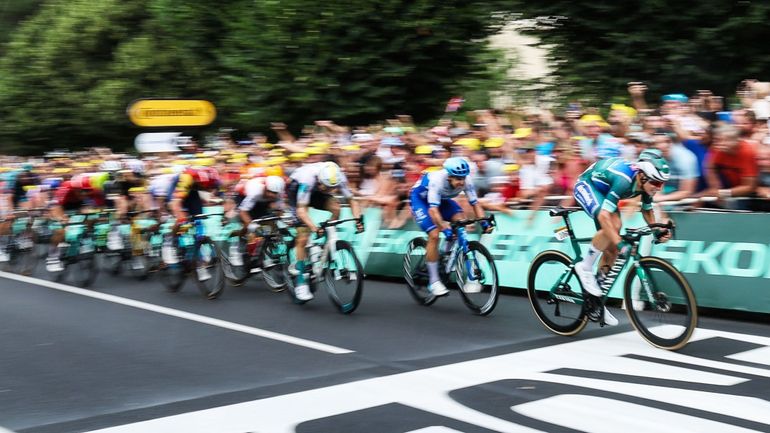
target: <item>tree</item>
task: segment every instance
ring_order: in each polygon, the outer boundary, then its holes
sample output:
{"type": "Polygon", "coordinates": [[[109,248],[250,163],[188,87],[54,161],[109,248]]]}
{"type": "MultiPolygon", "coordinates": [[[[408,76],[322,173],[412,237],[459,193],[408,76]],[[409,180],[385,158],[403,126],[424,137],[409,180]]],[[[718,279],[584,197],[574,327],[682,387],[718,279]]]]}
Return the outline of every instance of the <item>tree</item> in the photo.
{"type": "Polygon", "coordinates": [[[21,25],[10,39],[9,49],[0,61],[0,145],[17,152],[20,146],[32,146],[29,151],[54,145],[128,144],[139,130],[128,124],[125,107],[139,97],[185,97],[210,99],[218,108],[217,124],[250,130],[267,129],[270,120],[282,120],[297,128],[314,119],[329,117],[341,122],[364,123],[407,112],[419,120],[437,116],[453,89],[476,65],[472,60],[478,52],[486,50],[484,39],[503,23],[502,16],[492,16],[495,2],[449,0],[444,2],[388,0],[358,2],[294,0],[235,0],[222,4],[200,0],[74,1],[49,0],[34,17],[21,25]]]}
{"type": "Polygon", "coordinates": [[[770,3],[714,0],[686,0],[674,2],[659,0],[633,0],[622,2],[576,2],[558,0],[547,2],[514,1],[510,3],[512,9],[522,13],[523,18],[536,20],[538,24],[529,28],[527,32],[540,38],[542,45],[550,49],[550,60],[555,69],[555,78],[560,91],[569,95],[607,101],[613,97],[624,97],[628,81],[645,81],[654,97],[669,92],[692,92],[706,87],[718,94],[731,95],[740,81],[746,78],[770,78],[770,49],[764,41],[770,39],[770,3]]]}

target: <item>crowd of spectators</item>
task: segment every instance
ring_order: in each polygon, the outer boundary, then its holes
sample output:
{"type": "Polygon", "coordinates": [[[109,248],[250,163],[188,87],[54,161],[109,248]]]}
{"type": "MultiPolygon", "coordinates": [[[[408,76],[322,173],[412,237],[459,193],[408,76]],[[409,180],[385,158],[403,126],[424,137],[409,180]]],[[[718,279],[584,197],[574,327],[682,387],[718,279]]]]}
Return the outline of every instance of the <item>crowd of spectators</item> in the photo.
{"type": "MultiPolygon", "coordinates": [[[[672,175],[665,189],[653,199],[664,205],[770,211],[770,137],[768,133],[768,118],[770,114],[770,84],[747,79],[739,88],[737,96],[740,106],[726,111],[723,99],[706,90],[693,95],[667,94],[653,107],[645,99],[646,86],[641,83],[629,83],[629,103],[594,108],[571,102],[564,110],[479,110],[458,115],[451,111],[434,125],[418,127],[408,115],[400,115],[381,124],[363,127],[340,126],[329,120],[319,120],[296,136],[282,123],[270,124],[277,138],[272,144],[263,134],[251,134],[250,140],[237,142],[224,133],[213,148],[202,148],[193,139],[182,144],[182,153],[144,157],[148,174],[172,171],[174,165],[196,163],[217,166],[227,186],[260,171],[288,175],[300,164],[335,159],[346,173],[353,193],[366,205],[382,208],[384,227],[399,228],[411,217],[406,202],[409,190],[423,172],[438,169],[449,156],[464,156],[471,162],[473,181],[486,208],[512,214],[512,208],[536,208],[544,204],[573,205],[572,190],[578,176],[591,164],[603,158],[620,157],[633,161],[643,149],[658,148],[670,163],[672,175]]],[[[55,158],[42,159],[37,169],[49,173],[56,169],[66,176],[79,171],[93,170],[100,161],[124,157],[101,149],[84,155],[74,163],[71,158],[55,158]]]]}

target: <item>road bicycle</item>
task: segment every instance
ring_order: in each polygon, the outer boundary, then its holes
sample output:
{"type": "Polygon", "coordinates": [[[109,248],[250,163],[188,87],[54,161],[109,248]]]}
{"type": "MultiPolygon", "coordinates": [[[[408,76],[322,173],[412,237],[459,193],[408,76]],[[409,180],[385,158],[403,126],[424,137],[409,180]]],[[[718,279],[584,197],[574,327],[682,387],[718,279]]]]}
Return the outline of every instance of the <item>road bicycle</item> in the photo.
{"type": "Polygon", "coordinates": [[[32,227],[34,223],[29,211],[21,210],[12,212],[11,217],[7,217],[1,221],[10,223],[11,236],[8,236],[7,242],[0,247],[4,248],[7,255],[8,260],[2,264],[2,270],[30,276],[37,262],[32,227]]]}
{"type": "Polygon", "coordinates": [[[551,217],[563,217],[565,226],[557,231],[557,240],[569,240],[576,257],[572,258],[563,252],[556,250],[545,251],[536,256],[530,267],[527,283],[527,292],[535,314],[545,327],[557,334],[569,336],[579,333],[590,320],[604,325],[604,308],[608,300],[608,294],[624,269],[628,268],[623,285],[623,299],[626,312],[633,326],[644,339],[654,346],[664,349],[677,350],[686,345],[697,325],[698,314],[695,296],[686,279],[672,264],[661,258],[641,255],[638,247],[642,237],[654,234],[655,229],[675,230],[673,221],[666,224],[654,223],[646,227],[626,229],[622,237],[621,251],[605,277],[599,279],[599,285],[603,293],[603,297],[595,297],[584,291],[574,268],[581,259],[580,243],[590,242],[591,238],[576,238],[568,215],[578,210],[558,208],[550,211],[551,217]]]}
{"type": "MultiPolygon", "coordinates": [[[[319,228],[323,230],[325,235],[307,243],[306,250],[307,263],[309,267],[309,276],[307,283],[311,292],[315,292],[318,285],[323,283],[330,299],[340,313],[349,314],[355,311],[360,304],[363,290],[364,270],[352,246],[348,241],[337,239],[336,232],[328,232],[328,227],[334,227],[347,222],[358,222],[363,224],[363,215],[362,217],[326,221],[320,224],[319,228]]],[[[287,266],[287,272],[284,277],[288,284],[286,291],[295,303],[302,304],[306,302],[296,298],[292,272],[287,266]]]]}
{"type": "Polygon", "coordinates": [[[161,236],[158,231],[159,226],[156,220],[139,217],[140,215],[157,212],[156,209],[137,211],[130,211],[126,213],[126,217],[131,219],[129,224],[119,224],[115,222],[109,224],[104,229],[109,239],[101,249],[101,254],[104,266],[111,275],[118,275],[126,271],[132,276],[140,280],[146,280],[151,272],[158,270],[160,263],[161,236]]]}
{"type": "Polygon", "coordinates": [[[289,263],[288,253],[293,245],[293,238],[289,230],[291,220],[285,216],[269,216],[252,220],[247,228],[231,231],[229,238],[223,244],[221,256],[225,277],[232,286],[241,286],[251,275],[260,274],[267,285],[272,291],[279,292],[284,290],[289,284],[287,271],[289,263]],[[238,254],[241,258],[235,265],[231,259],[233,253],[238,254]],[[248,227],[255,227],[251,238],[246,235],[248,227]]]}
{"type": "Polygon", "coordinates": [[[66,279],[71,281],[80,287],[89,287],[94,281],[99,273],[96,264],[96,244],[94,236],[94,226],[106,211],[86,211],[79,214],[72,215],[63,226],[65,233],[64,241],[58,245],[60,259],[64,270],[55,273],[55,280],[60,282],[66,279]]]}
{"type": "MultiPolygon", "coordinates": [[[[465,232],[465,226],[485,221],[494,226],[495,222],[494,214],[484,218],[462,220],[451,222],[452,238],[439,246],[440,253],[439,272],[441,280],[448,287],[453,275],[465,305],[477,315],[488,315],[493,311],[497,303],[499,295],[499,283],[497,269],[493,257],[486,247],[478,241],[468,241],[465,232]],[[466,292],[463,288],[470,277],[481,284],[481,291],[477,293],[466,292]]],[[[418,303],[425,306],[431,305],[439,298],[429,291],[429,276],[425,260],[427,240],[424,236],[413,238],[409,243],[403,261],[404,277],[411,294],[418,303]]]]}
{"type": "Polygon", "coordinates": [[[212,240],[205,233],[203,222],[206,218],[220,214],[201,214],[193,216],[190,220],[178,225],[175,231],[165,234],[161,251],[162,262],[158,274],[168,291],[177,292],[183,287],[188,275],[195,274],[195,281],[203,295],[212,300],[220,296],[224,289],[224,277],[221,264],[220,252],[212,240]]]}

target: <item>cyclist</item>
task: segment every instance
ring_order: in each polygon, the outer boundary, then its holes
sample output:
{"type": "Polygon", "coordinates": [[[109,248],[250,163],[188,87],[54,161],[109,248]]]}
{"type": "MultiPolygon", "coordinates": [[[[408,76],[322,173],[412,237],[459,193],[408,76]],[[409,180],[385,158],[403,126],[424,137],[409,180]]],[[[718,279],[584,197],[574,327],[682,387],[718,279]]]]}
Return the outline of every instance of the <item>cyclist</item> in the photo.
{"type": "MultiPolygon", "coordinates": [[[[641,196],[642,215],[648,224],[655,223],[655,216],[652,209],[653,196],[662,189],[663,185],[670,177],[670,166],[657,150],[644,150],[635,163],[630,163],[621,158],[610,158],[594,163],[579,177],[574,189],[574,197],[581,206],[593,219],[598,230],[593,239],[583,260],[574,267],[585,290],[593,296],[602,296],[602,291],[593,271],[597,257],[603,252],[600,268],[600,279],[606,274],[609,268],[615,261],[621,241],[620,232],[622,223],[618,208],[618,200],[641,196]]],[[[617,325],[617,319],[605,308],[605,324],[612,326],[617,325]]],[[[667,230],[656,231],[655,236],[661,243],[671,238],[667,230]]]]}
{"type": "MultiPolygon", "coordinates": [[[[88,208],[99,208],[105,206],[105,197],[102,190],[94,188],[90,174],[80,174],[67,181],[63,181],[55,193],[55,203],[51,210],[51,219],[65,224],[69,216],[88,208]]],[[[46,267],[48,272],[61,272],[63,268],[59,255],[59,244],[64,241],[64,227],[53,226],[46,267]]]]}
{"type": "Polygon", "coordinates": [[[8,218],[0,222],[0,262],[8,262],[10,258],[7,250],[11,237],[13,217],[13,211],[22,208],[28,208],[29,203],[28,200],[27,189],[33,187],[38,183],[38,179],[32,172],[32,164],[24,164],[19,169],[11,171],[5,174],[3,180],[2,191],[4,203],[2,207],[8,214],[8,218]]]}
{"type": "MultiPolygon", "coordinates": [[[[248,242],[250,243],[254,240],[256,227],[250,227],[251,221],[265,216],[273,210],[279,210],[283,208],[282,194],[283,194],[285,187],[284,179],[278,176],[268,176],[264,178],[260,177],[251,178],[245,185],[243,191],[245,196],[240,202],[238,208],[240,218],[244,226],[248,228],[248,242]]],[[[230,261],[235,266],[243,266],[241,253],[238,249],[238,244],[234,244],[230,246],[230,261]]]]}
{"type": "MultiPolygon", "coordinates": [[[[429,289],[434,296],[442,296],[447,294],[448,290],[440,279],[438,266],[439,254],[438,247],[440,230],[450,239],[452,233],[449,221],[459,220],[464,218],[462,207],[452,199],[464,191],[477,218],[482,218],[486,215],[478,200],[476,190],[469,176],[471,171],[469,163],[463,157],[451,157],[444,162],[443,169],[426,173],[419,179],[410,192],[410,206],[416,221],[420,228],[428,234],[428,242],[426,248],[426,263],[429,273],[429,289]]],[[[481,289],[481,283],[469,278],[462,289],[468,293],[478,293],[481,289]]],[[[481,226],[485,233],[491,232],[492,226],[486,221],[482,221],[481,226]]]]}
{"type": "MultiPolygon", "coordinates": [[[[331,219],[339,219],[340,206],[338,201],[333,194],[338,191],[350,202],[351,210],[354,217],[358,218],[360,214],[360,209],[347,184],[347,179],[335,162],[318,162],[299,167],[291,175],[288,190],[288,203],[291,211],[302,224],[297,229],[297,233],[295,250],[296,258],[297,284],[295,288],[295,295],[298,300],[305,301],[313,299],[313,295],[307,284],[306,269],[306,245],[311,232],[315,233],[317,237],[323,236],[323,231],[319,229],[309,215],[308,207],[324,210],[332,213],[331,219]]],[[[363,224],[357,222],[357,233],[363,232],[363,224]]],[[[334,235],[336,227],[327,227],[330,236],[334,235]]]]}
{"type": "MultiPolygon", "coordinates": [[[[186,221],[189,215],[199,215],[203,213],[204,201],[200,193],[217,191],[220,184],[218,171],[211,167],[191,167],[179,174],[172,182],[167,196],[169,209],[176,220],[174,228],[171,232],[176,233],[177,227],[186,221]]],[[[168,264],[179,262],[173,245],[164,245],[162,252],[163,260],[168,264]]],[[[205,281],[211,279],[211,275],[207,268],[203,266],[198,268],[197,272],[199,281],[205,281]]]]}

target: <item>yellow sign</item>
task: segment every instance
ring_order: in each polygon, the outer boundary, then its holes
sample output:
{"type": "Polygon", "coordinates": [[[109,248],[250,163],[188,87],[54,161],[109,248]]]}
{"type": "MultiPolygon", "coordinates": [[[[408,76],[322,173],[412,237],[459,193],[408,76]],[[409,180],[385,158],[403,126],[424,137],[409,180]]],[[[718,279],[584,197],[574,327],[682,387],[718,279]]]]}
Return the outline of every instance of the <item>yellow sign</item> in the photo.
{"type": "Polygon", "coordinates": [[[142,99],[136,101],[129,106],[127,110],[129,118],[135,125],[145,127],[195,126],[204,126],[213,122],[216,117],[216,109],[211,102],[203,100],[158,100],[142,99]]]}

